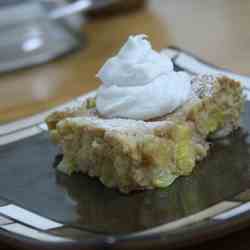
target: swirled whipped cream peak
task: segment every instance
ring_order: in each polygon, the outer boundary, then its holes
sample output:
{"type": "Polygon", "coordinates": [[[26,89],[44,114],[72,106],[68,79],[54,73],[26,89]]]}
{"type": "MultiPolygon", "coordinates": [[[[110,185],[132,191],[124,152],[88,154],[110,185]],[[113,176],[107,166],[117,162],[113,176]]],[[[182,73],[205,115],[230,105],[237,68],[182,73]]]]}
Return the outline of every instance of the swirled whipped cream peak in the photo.
{"type": "Polygon", "coordinates": [[[184,72],[178,72],[174,71],[172,61],[165,55],[153,50],[150,43],[147,39],[147,35],[138,35],[134,36],[130,36],[127,41],[120,50],[117,55],[107,60],[97,74],[102,83],[101,87],[97,90],[96,104],[97,110],[103,117],[110,118],[126,118],[138,120],[146,120],[162,116],[170,113],[182,105],[190,98],[191,92],[191,78],[184,72]]]}

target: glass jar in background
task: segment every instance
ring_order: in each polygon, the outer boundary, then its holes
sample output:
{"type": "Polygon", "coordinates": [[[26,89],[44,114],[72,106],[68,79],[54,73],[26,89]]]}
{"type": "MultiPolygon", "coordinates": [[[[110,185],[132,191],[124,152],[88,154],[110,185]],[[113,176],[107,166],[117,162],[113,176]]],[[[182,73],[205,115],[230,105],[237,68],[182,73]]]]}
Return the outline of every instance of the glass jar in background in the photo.
{"type": "Polygon", "coordinates": [[[82,27],[85,22],[85,15],[94,16],[99,16],[117,14],[129,11],[134,10],[144,5],[145,0],[11,0],[0,2],[0,72],[9,71],[16,69],[46,62],[83,46],[82,33],[82,27]]]}

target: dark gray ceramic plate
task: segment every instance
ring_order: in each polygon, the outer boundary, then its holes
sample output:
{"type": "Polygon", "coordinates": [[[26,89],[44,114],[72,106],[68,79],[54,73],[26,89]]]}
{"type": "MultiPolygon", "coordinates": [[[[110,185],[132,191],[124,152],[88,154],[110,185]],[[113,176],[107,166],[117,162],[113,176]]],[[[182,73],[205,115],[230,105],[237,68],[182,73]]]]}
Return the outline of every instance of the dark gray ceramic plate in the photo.
{"type": "Polygon", "coordinates": [[[0,160],[1,164],[0,173],[0,237],[2,241],[25,247],[55,248],[62,247],[66,249],[76,248],[83,249],[109,247],[113,249],[142,248],[173,247],[188,244],[193,244],[206,239],[219,236],[247,225],[250,214],[250,190],[250,140],[248,133],[250,128],[250,103],[246,103],[246,109],[242,117],[242,128],[225,139],[214,142],[208,157],[198,165],[191,176],[178,178],[169,188],[151,191],[137,192],[130,195],[123,195],[116,191],[106,188],[96,180],[79,174],[68,177],[56,171],[54,167],[61,158],[57,148],[51,144],[46,131],[42,131],[37,119],[25,123],[18,129],[11,123],[9,127],[1,126],[0,139],[0,160]],[[23,131],[34,131],[33,135],[23,139],[23,131]],[[13,138],[9,140],[4,142],[4,138],[13,138]]]}

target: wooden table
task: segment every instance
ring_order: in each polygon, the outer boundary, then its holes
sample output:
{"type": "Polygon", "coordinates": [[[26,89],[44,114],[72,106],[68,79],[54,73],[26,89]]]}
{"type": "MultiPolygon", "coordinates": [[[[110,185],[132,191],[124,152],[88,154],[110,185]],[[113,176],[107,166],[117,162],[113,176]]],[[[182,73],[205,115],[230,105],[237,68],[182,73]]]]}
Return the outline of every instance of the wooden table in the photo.
{"type": "MultiPolygon", "coordinates": [[[[212,0],[208,1],[190,0],[153,0],[148,2],[148,7],[126,14],[109,17],[102,17],[90,20],[83,29],[87,38],[83,49],[75,53],[47,64],[6,74],[0,75],[0,124],[5,123],[29,116],[48,109],[98,87],[99,82],[95,77],[96,72],[107,58],[113,55],[130,34],[144,33],[148,35],[154,47],[158,49],[171,45],[176,45],[188,50],[217,65],[229,68],[238,73],[250,74],[250,33],[249,29],[250,17],[250,2],[243,0],[212,0]]],[[[248,229],[222,239],[187,249],[221,249],[225,247],[229,249],[250,249],[249,230],[248,229]]]]}

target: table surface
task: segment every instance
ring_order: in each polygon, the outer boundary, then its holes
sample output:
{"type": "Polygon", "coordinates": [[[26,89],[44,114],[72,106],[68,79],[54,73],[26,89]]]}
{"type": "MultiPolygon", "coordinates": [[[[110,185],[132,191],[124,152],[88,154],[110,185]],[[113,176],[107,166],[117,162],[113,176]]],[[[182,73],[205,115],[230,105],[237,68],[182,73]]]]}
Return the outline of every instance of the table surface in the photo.
{"type": "MultiPolygon", "coordinates": [[[[100,82],[95,78],[95,74],[107,58],[114,54],[130,34],[144,33],[148,35],[155,49],[159,49],[171,45],[175,45],[188,50],[216,65],[228,68],[238,73],[250,74],[250,34],[249,30],[250,16],[250,2],[243,0],[212,0],[208,1],[188,0],[153,0],[148,2],[147,7],[126,14],[90,19],[83,29],[87,38],[81,50],[65,57],[46,64],[27,69],[0,75],[0,124],[17,120],[48,109],[96,88],[100,82]]],[[[249,249],[250,241],[248,236],[250,228],[224,238],[187,249],[220,249],[224,248],[231,249],[249,249]]]]}

